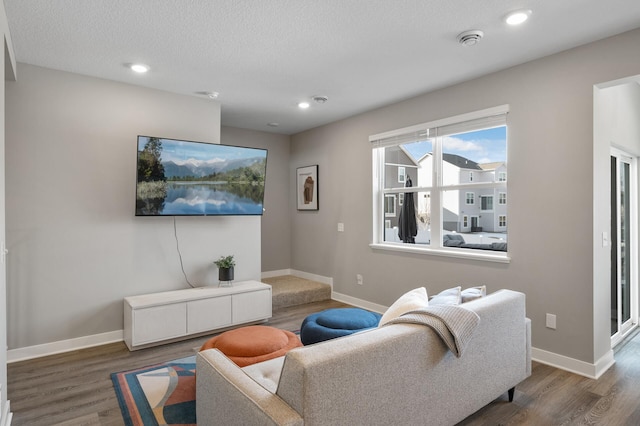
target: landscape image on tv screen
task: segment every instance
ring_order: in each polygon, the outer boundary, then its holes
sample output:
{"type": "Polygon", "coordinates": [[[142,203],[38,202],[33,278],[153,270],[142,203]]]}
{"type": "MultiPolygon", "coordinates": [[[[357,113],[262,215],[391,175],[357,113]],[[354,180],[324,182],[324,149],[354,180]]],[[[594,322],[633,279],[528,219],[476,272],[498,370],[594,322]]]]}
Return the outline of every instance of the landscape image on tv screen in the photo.
{"type": "Polygon", "coordinates": [[[158,216],[261,215],[263,211],[267,150],[261,149],[178,140],[145,136],[138,136],[137,155],[136,216],[158,216]]]}

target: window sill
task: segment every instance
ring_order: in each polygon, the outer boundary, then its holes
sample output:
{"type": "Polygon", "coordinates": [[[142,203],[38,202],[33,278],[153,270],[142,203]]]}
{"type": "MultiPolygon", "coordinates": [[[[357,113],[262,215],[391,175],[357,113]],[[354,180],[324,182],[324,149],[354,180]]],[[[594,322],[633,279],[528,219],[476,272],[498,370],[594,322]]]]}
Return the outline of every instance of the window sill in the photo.
{"type": "Polygon", "coordinates": [[[446,257],[466,259],[503,263],[510,263],[510,258],[508,253],[504,253],[488,252],[484,250],[457,249],[437,248],[414,246],[410,246],[403,244],[377,243],[373,243],[368,246],[375,250],[381,250],[411,253],[446,257]]]}

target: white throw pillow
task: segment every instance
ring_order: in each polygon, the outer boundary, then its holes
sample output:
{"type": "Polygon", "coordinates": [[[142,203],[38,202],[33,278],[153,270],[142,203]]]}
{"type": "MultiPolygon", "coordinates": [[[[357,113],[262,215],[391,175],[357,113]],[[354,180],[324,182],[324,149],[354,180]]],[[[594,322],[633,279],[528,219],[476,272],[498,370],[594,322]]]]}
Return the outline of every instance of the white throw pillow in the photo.
{"type": "Polygon", "coordinates": [[[486,285],[482,285],[484,286],[479,286],[465,289],[461,293],[462,304],[463,303],[467,302],[486,296],[486,285]]]}
{"type": "Polygon", "coordinates": [[[426,287],[419,287],[406,293],[396,300],[386,311],[383,315],[379,323],[379,327],[396,318],[408,312],[415,310],[426,308],[429,304],[429,303],[426,287]]]}
{"type": "Polygon", "coordinates": [[[459,305],[461,302],[461,286],[456,287],[444,290],[430,299],[429,302],[430,305],[459,305]]]}

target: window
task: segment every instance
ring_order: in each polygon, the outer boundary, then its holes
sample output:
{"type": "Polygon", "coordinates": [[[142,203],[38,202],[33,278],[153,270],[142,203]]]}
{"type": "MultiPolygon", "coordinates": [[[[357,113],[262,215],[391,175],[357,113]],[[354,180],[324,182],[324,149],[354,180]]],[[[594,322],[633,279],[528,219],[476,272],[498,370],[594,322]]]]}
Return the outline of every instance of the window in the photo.
{"type": "Polygon", "coordinates": [[[396,215],[396,197],[395,193],[390,195],[385,195],[385,217],[395,217],[396,215]]]}
{"type": "Polygon", "coordinates": [[[481,210],[484,211],[492,211],[493,209],[493,196],[482,196],[480,197],[481,203],[481,210]]]}
{"type": "MultiPolygon", "coordinates": [[[[458,116],[391,131],[371,136],[373,168],[373,247],[381,249],[419,251],[427,253],[447,254],[507,262],[507,236],[505,207],[507,194],[507,105],[458,116]],[[404,217],[414,206],[417,234],[403,239],[402,221],[395,216],[404,217]],[[412,190],[408,192],[401,178],[400,168],[411,167],[412,190]],[[385,221],[392,215],[391,224],[398,232],[384,233],[385,221]],[[498,199],[499,210],[494,212],[494,198],[498,199]],[[402,198],[402,205],[395,205],[402,198]],[[397,172],[391,165],[397,165],[397,172]]],[[[406,169],[401,174],[406,178],[406,169]]]]}
{"type": "Polygon", "coordinates": [[[405,183],[406,177],[405,179],[406,174],[406,170],[405,167],[401,166],[399,166],[398,169],[398,182],[401,183],[405,183]]]}
{"type": "Polygon", "coordinates": [[[398,205],[401,206],[403,205],[404,201],[404,195],[405,195],[404,193],[400,193],[399,195],[398,193],[398,205]]]}
{"type": "Polygon", "coordinates": [[[465,196],[466,204],[469,205],[473,205],[475,202],[475,194],[472,192],[467,192],[465,196]]]}

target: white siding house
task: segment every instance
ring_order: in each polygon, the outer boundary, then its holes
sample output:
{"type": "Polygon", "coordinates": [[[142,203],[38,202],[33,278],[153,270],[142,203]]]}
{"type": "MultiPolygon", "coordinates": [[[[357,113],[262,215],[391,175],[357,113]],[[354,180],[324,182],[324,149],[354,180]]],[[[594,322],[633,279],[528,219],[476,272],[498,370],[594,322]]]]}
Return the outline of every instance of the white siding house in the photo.
{"type": "MultiPolygon", "coordinates": [[[[444,230],[459,233],[482,232],[506,232],[507,226],[507,197],[506,188],[472,188],[461,190],[443,191],[442,197],[443,209],[442,218],[444,230]]],[[[442,178],[443,186],[470,183],[476,183],[506,181],[507,171],[506,164],[502,162],[481,164],[457,155],[443,153],[442,178]]],[[[417,186],[431,186],[433,171],[433,156],[429,153],[422,157],[419,162],[417,186]]],[[[423,214],[429,210],[429,197],[425,195],[418,197],[418,214],[423,214]]]]}

